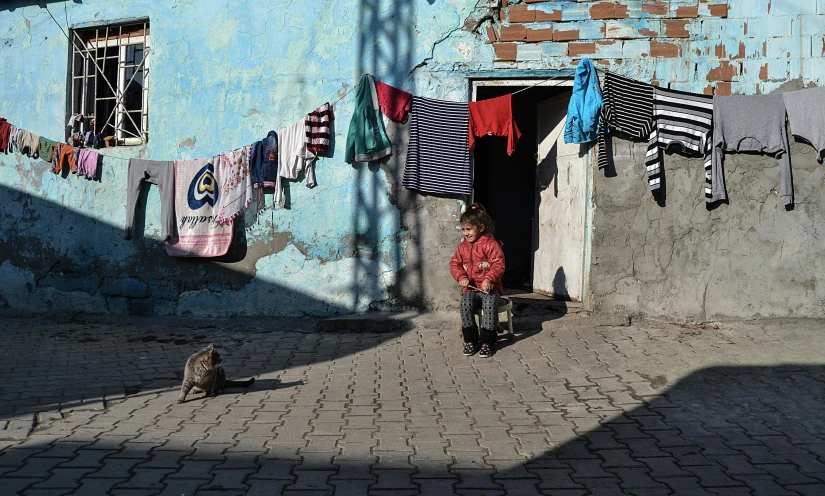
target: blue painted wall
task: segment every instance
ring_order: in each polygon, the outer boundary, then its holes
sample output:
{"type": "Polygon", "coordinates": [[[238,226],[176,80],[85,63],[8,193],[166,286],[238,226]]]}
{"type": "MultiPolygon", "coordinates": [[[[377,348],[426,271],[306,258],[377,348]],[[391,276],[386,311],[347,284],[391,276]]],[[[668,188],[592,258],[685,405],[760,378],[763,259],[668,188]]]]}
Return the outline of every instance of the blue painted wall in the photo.
{"type": "MultiPolygon", "coordinates": [[[[144,233],[129,241],[121,239],[125,218],[127,161],[128,157],[167,160],[207,157],[260,139],[269,131],[290,125],[321,104],[346,93],[364,72],[421,95],[466,100],[466,83],[460,78],[442,85],[424,74],[422,85],[410,75],[413,68],[430,56],[435,42],[460,26],[475,1],[358,1],[300,2],[282,1],[218,2],[88,1],[47,3],[57,22],[35,2],[12,2],[0,7],[0,114],[19,127],[58,140],[64,140],[68,46],[58,22],[64,30],[141,18],[150,18],[149,141],[145,146],[108,149],[101,183],[52,175],[46,163],[14,154],[0,156],[0,281],[0,305],[30,311],[60,310],[149,314],[238,315],[318,315],[408,306],[402,295],[393,293],[399,271],[404,268],[409,234],[401,222],[402,211],[392,201],[386,167],[347,164],[342,161],[354,91],[337,106],[334,157],[318,159],[316,189],[295,181],[288,185],[289,209],[272,207],[269,194],[259,218],[248,214],[231,254],[217,261],[167,258],[160,240],[160,201],[155,187],[147,195],[144,233]]],[[[460,204],[449,200],[450,209],[457,211],[460,204]]],[[[493,49],[484,46],[489,61],[493,49]]]]}
{"type": "MultiPolygon", "coordinates": [[[[129,157],[166,160],[206,157],[256,140],[299,119],[319,105],[345,94],[364,71],[419,95],[458,101],[468,100],[469,77],[538,77],[568,72],[583,55],[616,72],[677,89],[720,94],[753,94],[825,84],[825,0],[799,2],[760,0],[585,1],[383,0],[201,2],[107,1],[48,1],[56,21],[36,1],[20,0],[0,4],[0,115],[28,130],[55,139],[64,138],[68,45],[63,30],[149,17],[151,25],[150,140],[145,146],[108,149],[102,183],[53,176],[45,163],[13,154],[0,156],[0,307],[31,311],[75,311],[212,316],[249,315],[324,315],[415,306],[439,309],[455,306],[455,290],[445,266],[459,238],[456,228],[461,201],[415,195],[398,186],[403,167],[403,132],[389,125],[399,153],[386,163],[351,166],[342,161],[353,93],[337,105],[334,156],[318,160],[316,189],[289,183],[290,209],[271,208],[271,197],[260,216],[246,215],[230,254],[215,261],[168,258],[160,243],[160,201],[155,188],[148,193],[143,234],[124,242],[127,161],[129,157]]],[[[666,210],[648,201],[640,150],[618,148],[618,178],[595,178],[592,300],[602,309],[703,318],[715,315],[822,315],[825,289],[815,281],[798,284],[807,265],[819,266],[820,255],[791,252],[774,242],[747,241],[752,232],[769,233],[805,224],[804,246],[819,246],[815,233],[825,229],[825,210],[807,198],[819,198],[820,170],[807,148],[795,145],[794,173],[799,186],[797,210],[770,222],[741,202],[689,220],[679,216],[703,207],[701,165],[674,160],[668,186],[670,205],[666,210]],[[768,275],[790,265],[799,273],[780,283],[765,275],[761,262],[776,259],[768,275]],[[744,260],[755,260],[724,277],[702,269],[712,263],[726,268],[744,260]],[[719,280],[745,280],[760,291],[734,291],[719,280]],[[722,238],[740,232],[742,250],[729,250],[722,238]],[[620,231],[635,219],[647,219],[634,237],[620,231]],[[674,265],[674,249],[691,255],[674,265]],[[683,274],[701,274],[699,283],[683,274]]],[[[743,199],[765,194],[779,175],[774,162],[746,158],[741,170],[769,170],[770,182],[742,184],[743,199]]]]}

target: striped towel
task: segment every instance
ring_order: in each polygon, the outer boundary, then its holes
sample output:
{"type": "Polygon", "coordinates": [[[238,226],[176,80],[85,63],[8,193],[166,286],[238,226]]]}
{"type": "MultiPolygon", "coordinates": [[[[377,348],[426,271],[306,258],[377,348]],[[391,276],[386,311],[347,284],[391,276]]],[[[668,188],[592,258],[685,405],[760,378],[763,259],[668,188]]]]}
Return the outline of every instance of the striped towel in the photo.
{"type": "MultiPolygon", "coordinates": [[[[649,140],[646,156],[646,166],[650,188],[655,193],[661,186],[663,151],[675,151],[685,156],[704,157],[706,182],[710,183],[710,176],[712,149],[711,140],[713,113],[713,97],[704,95],[660,88],[653,88],[653,125],[649,140]]],[[[706,195],[710,193],[706,185],[706,195]]]]}
{"type": "Polygon", "coordinates": [[[470,163],[468,138],[469,108],[467,102],[452,102],[413,96],[408,151],[402,183],[404,187],[424,192],[466,195],[472,192],[472,173],[470,163]]]}
{"type": "Polygon", "coordinates": [[[168,255],[180,257],[214,257],[224,255],[229,249],[232,238],[233,223],[217,224],[217,207],[223,192],[220,187],[220,181],[217,174],[220,157],[213,157],[209,159],[202,159],[175,161],[175,212],[178,229],[178,238],[166,242],[165,247],[168,255]]]}
{"type": "Polygon", "coordinates": [[[602,89],[604,105],[603,104],[598,143],[599,147],[598,166],[602,168],[608,167],[608,156],[606,148],[606,133],[621,132],[632,139],[648,139],[652,128],[653,110],[653,86],[612,73],[607,71],[602,89]]]}

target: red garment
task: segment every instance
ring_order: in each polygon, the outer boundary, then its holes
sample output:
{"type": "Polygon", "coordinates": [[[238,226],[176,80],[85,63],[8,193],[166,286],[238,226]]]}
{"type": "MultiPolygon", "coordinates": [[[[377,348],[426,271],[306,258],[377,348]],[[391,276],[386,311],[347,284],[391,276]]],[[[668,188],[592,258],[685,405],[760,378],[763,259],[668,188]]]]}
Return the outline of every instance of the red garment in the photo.
{"type": "MultiPolygon", "coordinates": [[[[465,241],[458,246],[450,262],[450,271],[455,280],[459,281],[465,277],[469,278],[470,284],[480,289],[484,279],[489,279],[493,285],[493,289],[502,292],[501,278],[505,270],[505,259],[500,241],[490,234],[484,234],[479,239],[472,243],[465,241]]],[[[468,288],[464,288],[464,292],[472,290],[468,288]]]]}
{"type": "Polygon", "coordinates": [[[8,148],[10,135],[11,125],[6,119],[0,117],[0,152],[5,152],[8,148]]]}
{"type": "Polygon", "coordinates": [[[512,108],[512,94],[502,96],[478,102],[469,102],[470,119],[469,124],[469,149],[473,150],[475,138],[486,135],[501,136],[508,136],[507,154],[512,155],[515,150],[515,145],[522,134],[513,119],[512,108]]]}
{"type": "Polygon", "coordinates": [[[380,111],[390,119],[396,122],[402,122],[407,112],[411,111],[412,103],[412,94],[381,82],[375,79],[375,87],[378,99],[380,111]]]}

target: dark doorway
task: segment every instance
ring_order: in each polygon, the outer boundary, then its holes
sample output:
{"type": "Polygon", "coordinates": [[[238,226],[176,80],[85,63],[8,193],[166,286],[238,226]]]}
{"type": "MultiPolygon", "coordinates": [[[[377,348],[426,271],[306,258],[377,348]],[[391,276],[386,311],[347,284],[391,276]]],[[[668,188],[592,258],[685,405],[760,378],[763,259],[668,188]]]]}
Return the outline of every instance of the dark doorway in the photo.
{"type": "MultiPolygon", "coordinates": [[[[530,291],[532,286],[533,225],[536,208],[537,103],[571,90],[570,86],[548,87],[537,86],[513,95],[513,108],[514,118],[522,134],[511,157],[507,155],[507,137],[481,137],[476,142],[474,156],[474,200],[483,204],[496,222],[496,237],[502,241],[506,260],[506,270],[502,283],[507,287],[524,289],[530,291]]],[[[526,87],[512,86],[478,86],[475,101],[481,101],[515,92],[526,87]]]]}

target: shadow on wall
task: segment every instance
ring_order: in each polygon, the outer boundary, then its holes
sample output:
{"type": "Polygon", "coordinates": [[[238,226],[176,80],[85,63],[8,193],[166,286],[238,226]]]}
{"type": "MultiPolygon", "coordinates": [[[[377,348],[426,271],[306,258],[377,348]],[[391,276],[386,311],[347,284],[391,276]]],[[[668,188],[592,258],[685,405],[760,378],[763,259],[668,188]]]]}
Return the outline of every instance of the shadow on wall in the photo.
{"type": "Polygon", "coordinates": [[[126,242],[123,229],[80,213],[54,202],[0,185],[0,281],[0,306],[25,311],[68,311],[141,315],[225,316],[238,315],[273,314],[285,316],[348,314],[349,308],[256,277],[256,258],[283,251],[289,244],[289,236],[282,236],[247,247],[242,221],[237,225],[232,249],[226,256],[213,259],[195,259],[169,257],[159,241],[142,237],[144,213],[138,211],[135,238],[126,242]]]}
{"type": "Polygon", "coordinates": [[[554,296],[557,299],[565,299],[570,300],[569,296],[567,283],[567,279],[565,274],[564,267],[559,267],[556,272],[553,279],[552,284],[554,296]]]}
{"type": "MultiPolygon", "coordinates": [[[[358,13],[359,18],[358,58],[355,78],[364,73],[373,74],[376,79],[398,87],[403,86],[413,64],[416,12],[413,0],[397,0],[389,3],[384,0],[361,0],[358,13]]],[[[369,303],[371,309],[380,310],[387,309],[387,302],[371,302],[370,296],[360,294],[358,289],[362,280],[369,271],[368,261],[386,250],[387,241],[380,238],[380,226],[385,215],[379,208],[382,198],[390,193],[390,199],[401,211],[406,210],[388,190],[387,181],[399,185],[401,171],[399,155],[406,152],[406,147],[401,147],[396,139],[393,145],[393,156],[382,161],[387,178],[383,177],[381,164],[377,162],[352,164],[355,171],[355,202],[352,221],[356,258],[356,266],[351,275],[351,291],[357,295],[353,303],[353,311],[362,303],[369,303]],[[396,167],[387,167],[388,163],[400,164],[396,167]]],[[[407,307],[423,307],[421,290],[423,283],[420,262],[413,261],[412,266],[399,273],[405,260],[400,239],[390,240],[394,266],[390,267],[398,278],[407,280],[396,285],[414,289],[404,295],[396,288],[391,295],[390,308],[394,303],[407,307]]],[[[421,254],[420,237],[410,236],[411,241],[406,248],[421,254]]],[[[402,233],[402,227],[396,224],[391,232],[402,233]]],[[[409,214],[418,216],[416,209],[410,209],[409,214]]],[[[411,222],[411,226],[419,226],[417,219],[411,222]]]]}

